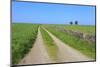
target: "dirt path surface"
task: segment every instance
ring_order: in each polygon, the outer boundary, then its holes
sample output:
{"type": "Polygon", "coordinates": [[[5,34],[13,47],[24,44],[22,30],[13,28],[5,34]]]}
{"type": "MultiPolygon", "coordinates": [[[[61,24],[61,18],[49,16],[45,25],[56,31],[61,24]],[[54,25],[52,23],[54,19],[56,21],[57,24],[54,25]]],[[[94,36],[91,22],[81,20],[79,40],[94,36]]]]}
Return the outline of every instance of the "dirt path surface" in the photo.
{"type": "Polygon", "coordinates": [[[34,44],[34,45],[30,52],[23,58],[19,64],[20,65],[33,64],[40,64],[49,63],[53,63],[53,62],[48,55],[47,51],[44,45],[44,44],[40,30],[40,27],[38,30],[38,33],[36,41],[34,44]]]}
{"type": "Polygon", "coordinates": [[[94,59],[91,59],[84,55],[82,53],[75,49],[62,42],[61,40],[56,37],[51,33],[44,28],[42,28],[46,31],[47,31],[50,36],[51,36],[58,48],[58,53],[57,62],[69,62],[82,61],[90,61],[94,59]]]}

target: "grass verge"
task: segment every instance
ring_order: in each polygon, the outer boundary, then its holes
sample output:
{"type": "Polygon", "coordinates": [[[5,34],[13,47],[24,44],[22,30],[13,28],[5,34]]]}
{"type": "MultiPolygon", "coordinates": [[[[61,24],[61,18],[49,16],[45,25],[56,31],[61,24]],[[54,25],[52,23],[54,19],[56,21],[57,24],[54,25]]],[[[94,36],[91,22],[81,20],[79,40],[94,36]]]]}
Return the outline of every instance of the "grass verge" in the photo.
{"type": "Polygon", "coordinates": [[[50,36],[49,35],[45,30],[41,28],[42,29],[40,29],[42,34],[45,45],[47,49],[49,55],[52,59],[52,60],[56,61],[57,55],[57,47],[50,36]]]}
{"type": "Polygon", "coordinates": [[[32,47],[34,42],[35,42],[36,36],[37,36],[38,28],[39,25],[31,24],[19,23],[15,23],[13,24],[12,25],[12,64],[18,64],[23,57],[29,52],[32,47]]]}

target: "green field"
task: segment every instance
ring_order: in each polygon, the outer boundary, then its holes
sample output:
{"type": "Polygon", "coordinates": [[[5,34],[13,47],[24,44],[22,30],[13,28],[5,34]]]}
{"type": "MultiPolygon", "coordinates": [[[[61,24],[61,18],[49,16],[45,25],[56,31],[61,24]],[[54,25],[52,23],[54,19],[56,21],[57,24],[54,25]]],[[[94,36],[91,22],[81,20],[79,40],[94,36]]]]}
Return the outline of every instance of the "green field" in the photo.
{"type": "Polygon", "coordinates": [[[83,39],[81,39],[75,36],[70,34],[71,33],[67,33],[61,30],[64,30],[62,29],[77,31],[82,32],[89,35],[96,35],[95,32],[95,26],[91,26],[87,25],[88,26],[84,25],[86,26],[82,25],[84,26],[80,25],[63,25],[59,24],[61,25],[54,24],[56,25],[50,24],[52,25],[48,24],[36,24],[20,23],[13,23],[12,26],[12,59],[13,59],[12,63],[14,64],[18,64],[18,63],[30,50],[34,45],[33,45],[36,39],[38,32],[38,28],[40,28],[40,31],[42,35],[43,39],[43,40],[46,45],[45,44],[48,53],[53,60],[56,60],[57,54],[58,49],[53,40],[50,36],[43,28],[47,29],[50,32],[62,41],[72,47],[78,50],[84,54],[91,58],[94,58],[95,60],[96,56],[96,43],[89,42],[83,39]]]}
{"type": "Polygon", "coordinates": [[[56,25],[50,24],[52,25],[47,25],[45,26],[50,26],[59,28],[63,28],[67,30],[77,31],[80,32],[91,35],[95,35],[95,30],[96,32],[95,27],[94,25],[68,25],[58,24],[54,24],[56,25]]]}
{"type": "Polygon", "coordinates": [[[13,23],[15,24],[12,24],[12,57],[13,61],[12,62],[13,64],[17,64],[25,55],[26,54],[29,52],[30,48],[32,48],[32,46],[35,41],[37,34],[38,30],[38,26],[40,25],[32,24],[23,24],[19,23],[21,24],[17,23],[13,23]]]}
{"type": "MultiPolygon", "coordinates": [[[[59,27],[59,26],[60,26],[61,29],[62,25],[61,27],[59,24],[58,26],[56,25],[57,26],[53,25],[44,25],[45,28],[57,37],[64,42],[70,46],[80,51],[86,55],[92,58],[95,58],[95,50],[96,44],[91,42],[86,41],[77,37],[63,31],[59,30],[59,27]]],[[[94,27],[92,28],[90,29],[93,30],[94,30],[95,27],[94,27]]],[[[80,29],[82,29],[85,27],[83,26],[79,26],[83,28],[80,29]]],[[[87,31],[87,29],[83,29],[86,31],[87,31]]],[[[73,26],[74,29],[76,26],[73,26]]],[[[76,28],[77,30],[79,29],[77,28],[76,28]]],[[[64,26],[63,27],[65,27],[65,24],[64,26]]],[[[67,27],[68,26],[66,26],[66,27],[67,27]]],[[[72,26],[71,25],[71,27],[72,27],[72,26]]],[[[87,28],[87,27],[86,26],[86,28],[87,28]]],[[[82,31],[83,30],[81,30],[81,31],[82,31]]]]}
{"type": "Polygon", "coordinates": [[[82,32],[90,35],[95,35],[95,26],[91,25],[73,25],[75,26],[71,25],[64,26],[65,29],[76,31],[82,32]]]}

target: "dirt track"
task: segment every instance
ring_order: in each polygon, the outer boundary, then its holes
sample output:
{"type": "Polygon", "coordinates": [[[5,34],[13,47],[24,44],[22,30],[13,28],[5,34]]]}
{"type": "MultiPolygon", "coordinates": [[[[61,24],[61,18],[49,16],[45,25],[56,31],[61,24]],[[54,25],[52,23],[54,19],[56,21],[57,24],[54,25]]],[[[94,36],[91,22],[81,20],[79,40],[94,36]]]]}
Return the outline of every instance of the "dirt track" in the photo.
{"type": "Polygon", "coordinates": [[[53,62],[48,55],[47,51],[46,51],[42,37],[40,30],[40,27],[38,30],[38,33],[36,41],[33,47],[29,53],[23,58],[19,64],[19,65],[32,64],[38,64],[51,63],[53,62]]]}
{"type": "MultiPolygon", "coordinates": [[[[42,34],[41,36],[40,27],[38,30],[38,33],[36,41],[34,44],[33,48],[31,50],[19,63],[19,65],[34,64],[42,64],[49,63],[53,63],[55,62],[51,60],[48,54],[43,41],[42,34]]],[[[94,59],[91,59],[81,53],[77,50],[71,47],[64,43],[52,34],[44,28],[42,28],[46,31],[47,31],[50,36],[51,36],[55,43],[55,46],[56,44],[58,48],[56,61],[59,62],[67,62],[82,61],[89,61],[94,59]]]]}
{"type": "Polygon", "coordinates": [[[71,47],[64,43],[52,34],[45,29],[45,31],[47,31],[50,36],[51,36],[55,43],[56,46],[57,44],[58,50],[58,54],[57,61],[60,62],[68,62],[81,61],[87,61],[94,60],[90,58],[82,54],[82,53],[75,49],[71,47]]]}

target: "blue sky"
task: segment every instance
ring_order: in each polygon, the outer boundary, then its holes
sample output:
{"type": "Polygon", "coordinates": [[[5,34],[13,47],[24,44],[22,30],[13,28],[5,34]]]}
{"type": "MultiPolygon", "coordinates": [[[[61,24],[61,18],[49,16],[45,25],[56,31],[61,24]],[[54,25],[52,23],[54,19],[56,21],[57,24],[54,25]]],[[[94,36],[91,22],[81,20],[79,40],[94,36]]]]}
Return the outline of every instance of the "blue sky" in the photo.
{"type": "Polygon", "coordinates": [[[23,2],[14,2],[16,1],[12,2],[12,19],[13,23],[34,23],[49,24],[69,24],[70,21],[74,21],[73,22],[77,20],[79,23],[79,24],[84,25],[95,25],[95,7],[91,6],[84,6],[70,5],[54,4],[39,3],[23,2]]]}

